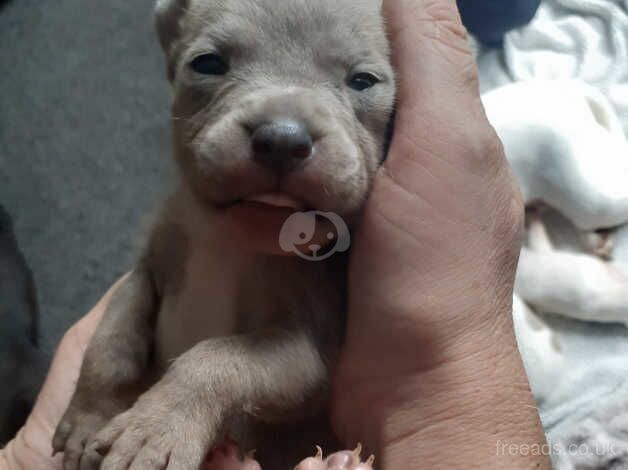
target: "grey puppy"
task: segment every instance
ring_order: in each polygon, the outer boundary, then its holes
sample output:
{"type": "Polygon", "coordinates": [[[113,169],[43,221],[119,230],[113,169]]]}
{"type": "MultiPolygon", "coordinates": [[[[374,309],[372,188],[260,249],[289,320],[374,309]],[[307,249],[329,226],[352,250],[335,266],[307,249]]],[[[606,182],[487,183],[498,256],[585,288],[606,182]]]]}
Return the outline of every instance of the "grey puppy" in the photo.
{"type": "Polygon", "coordinates": [[[338,254],[321,263],[277,254],[277,225],[294,211],[312,209],[336,213],[351,225],[355,224],[383,155],[395,88],[379,0],[160,0],[156,9],[157,26],[174,92],[172,125],[174,156],[181,171],[179,187],[163,206],[140,261],[116,292],[88,348],[74,396],[53,438],[54,451],[64,451],[64,469],[196,469],[215,443],[228,434],[245,449],[258,448],[257,458],[266,469],[285,469],[311,450],[313,443],[334,444],[326,412],[329,380],[342,339],[344,326],[346,257],[338,254]]]}

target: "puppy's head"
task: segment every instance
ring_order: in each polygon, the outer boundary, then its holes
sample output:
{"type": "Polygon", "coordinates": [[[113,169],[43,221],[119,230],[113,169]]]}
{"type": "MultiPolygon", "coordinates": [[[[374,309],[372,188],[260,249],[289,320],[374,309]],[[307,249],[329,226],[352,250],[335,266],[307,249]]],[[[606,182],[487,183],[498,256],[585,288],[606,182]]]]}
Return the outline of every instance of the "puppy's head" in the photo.
{"type": "Polygon", "coordinates": [[[228,207],[252,201],[267,205],[334,212],[348,219],[358,212],[367,194],[376,169],[383,157],[387,127],[392,113],[395,87],[388,46],[380,10],[382,0],[159,0],[157,4],[157,25],[161,43],[167,57],[169,76],[174,88],[173,121],[175,156],[194,194],[208,207],[228,207]]]}

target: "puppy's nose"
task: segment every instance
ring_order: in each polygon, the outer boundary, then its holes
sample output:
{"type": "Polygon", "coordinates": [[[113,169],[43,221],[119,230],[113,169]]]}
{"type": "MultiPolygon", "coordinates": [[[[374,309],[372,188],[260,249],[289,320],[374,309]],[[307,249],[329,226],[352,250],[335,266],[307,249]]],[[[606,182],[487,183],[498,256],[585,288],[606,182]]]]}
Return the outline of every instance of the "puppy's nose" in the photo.
{"type": "Polygon", "coordinates": [[[252,146],[255,160],[262,165],[273,170],[293,169],[312,155],[313,145],[312,139],[305,126],[298,121],[289,119],[278,119],[261,125],[252,132],[252,146]]]}

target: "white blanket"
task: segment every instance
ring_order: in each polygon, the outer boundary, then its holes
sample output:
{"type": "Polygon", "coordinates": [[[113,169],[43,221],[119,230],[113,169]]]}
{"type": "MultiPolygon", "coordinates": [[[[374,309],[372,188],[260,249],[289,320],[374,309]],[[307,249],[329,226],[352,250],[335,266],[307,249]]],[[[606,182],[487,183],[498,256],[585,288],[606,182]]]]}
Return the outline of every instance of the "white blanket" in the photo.
{"type": "Polygon", "coordinates": [[[528,216],[527,238],[517,276],[514,318],[519,344],[550,443],[556,469],[628,468],[628,328],[628,277],[628,145],[624,136],[628,133],[628,0],[546,0],[532,24],[505,37],[504,51],[485,51],[478,58],[483,96],[488,116],[499,134],[527,202],[541,208],[528,216]],[[606,234],[594,230],[611,228],[606,234]]]}
{"type": "Polygon", "coordinates": [[[612,104],[622,123],[624,131],[628,131],[628,0],[545,0],[533,22],[525,28],[506,34],[503,51],[492,51],[483,55],[479,61],[483,88],[487,90],[506,83],[534,79],[565,79],[578,78],[594,86],[604,93],[612,104]]]}

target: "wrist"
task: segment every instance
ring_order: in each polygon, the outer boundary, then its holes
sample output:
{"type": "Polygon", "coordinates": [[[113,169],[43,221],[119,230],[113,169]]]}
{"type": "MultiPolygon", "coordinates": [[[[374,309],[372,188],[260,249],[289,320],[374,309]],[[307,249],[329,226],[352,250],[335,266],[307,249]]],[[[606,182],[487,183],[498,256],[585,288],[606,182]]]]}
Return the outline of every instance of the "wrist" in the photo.
{"type": "Polygon", "coordinates": [[[518,354],[515,350],[512,355],[468,357],[468,361],[444,364],[397,384],[396,402],[386,403],[378,412],[383,424],[378,444],[380,460],[384,468],[411,468],[419,463],[426,468],[491,468],[550,468],[547,454],[543,447],[546,443],[537,412],[518,354]]]}
{"type": "Polygon", "coordinates": [[[407,365],[390,373],[373,368],[377,365],[364,363],[358,367],[344,364],[345,368],[352,367],[353,372],[335,392],[334,423],[347,445],[361,440],[375,451],[383,468],[412,468],[419,465],[426,468],[531,468],[549,468],[547,453],[541,456],[545,440],[514,337],[510,310],[504,310],[501,316],[489,315],[494,320],[483,323],[468,321],[464,331],[452,331],[451,325],[441,325],[431,332],[439,339],[416,345],[414,367],[407,365]],[[473,465],[469,464],[470,456],[474,456],[473,465]],[[425,355],[439,357],[425,359],[425,355]]]}

